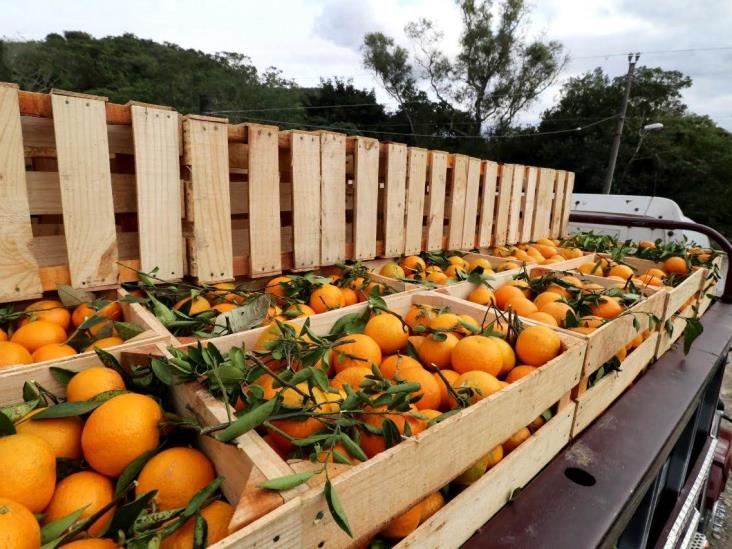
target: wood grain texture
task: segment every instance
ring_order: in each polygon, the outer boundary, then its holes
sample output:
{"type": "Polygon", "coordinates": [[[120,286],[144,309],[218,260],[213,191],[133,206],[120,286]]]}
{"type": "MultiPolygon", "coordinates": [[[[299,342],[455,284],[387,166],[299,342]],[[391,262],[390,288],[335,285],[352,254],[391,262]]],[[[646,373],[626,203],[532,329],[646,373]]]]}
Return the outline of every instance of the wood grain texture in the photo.
{"type": "MultiPolygon", "coordinates": [[[[62,215],[63,211],[61,200],[61,189],[58,172],[30,171],[25,173],[28,192],[28,201],[31,215],[62,215]]],[[[136,213],[138,209],[134,174],[119,174],[111,173],[114,208],[115,213],[136,213]]],[[[182,184],[178,178],[178,195],[182,195],[182,184]]],[[[180,204],[177,209],[181,210],[180,204]]]]}
{"type": "Polygon", "coordinates": [[[386,148],[386,171],[384,179],[384,237],[385,249],[384,256],[389,257],[397,257],[402,255],[404,251],[405,235],[406,178],[407,174],[407,145],[395,143],[387,143],[386,148]]]}
{"type": "Polygon", "coordinates": [[[494,227],[493,240],[493,246],[505,245],[507,237],[510,205],[514,175],[514,165],[508,164],[503,164],[500,170],[494,227]]]}
{"type": "Polygon", "coordinates": [[[564,193],[567,176],[567,172],[563,170],[558,170],[554,188],[554,194],[552,203],[552,207],[550,231],[550,238],[559,238],[562,227],[562,210],[564,203],[565,193],[564,193]]]}
{"type": "Polygon", "coordinates": [[[512,188],[509,211],[509,215],[507,237],[507,244],[516,244],[520,240],[522,193],[524,188],[526,173],[526,168],[522,165],[515,165],[514,168],[512,188]]]}
{"type": "Polygon", "coordinates": [[[440,151],[430,151],[429,155],[430,163],[428,170],[429,180],[428,208],[427,225],[427,243],[426,250],[431,251],[443,249],[444,218],[448,154],[440,151]]]}
{"type": "Polygon", "coordinates": [[[321,132],[321,265],[330,265],[346,260],[346,135],[328,132],[321,132]]]}
{"type": "Polygon", "coordinates": [[[72,286],[89,289],[108,286],[118,283],[119,271],[117,263],[118,258],[105,109],[104,101],[52,94],[53,118],[66,240],[72,286]]]}
{"type": "Polygon", "coordinates": [[[354,191],[354,247],[353,258],[358,260],[375,258],[376,252],[378,193],[379,149],[379,142],[375,139],[360,137],[356,137],[354,148],[354,177],[353,181],[354,191]]]}
{"type": "Polygon", "coordinates": [[[546,238],[550,235],[552,205],[552,197],[554,190],[556,175],[556,170],[545,168],[540,168],[537,184],[533,223],[531,241],[535,241],[542,238],[546,238]]]}
{"type": "Polygon", "coordinates": [[[317,267],[320,263],[321,233],[320,221],[321,203],[320,136],[315,133],[292,131],[291,135],[291,173],[292,189],[294,265],[296,269],[307,269],[317,267]]]}
{"type": "Polygon", "coordinates": [[[279,168],[278,129],[273,126],[265,126],[248,124],[249,164],[249,201],[250,273],[254,277],[277,273],[281,271],[280,206],[279,183],[279,168]]]}
{"type": "Polygon", "coordinates": [[[179,132],[179,114],[171,110],[133,105],[131,110],[135,157],[135,173],[141,270],[148,272],[158,268],[158,277],[165,280],[181,279],[184,274],[181,198],[179,132]]]}
{"type": "Polygon", "coordinates": [[[567,236],[569,228],[569,217],[572,207],[572,199],[575,177],[575,172],[567,172],[567,177],[564,191],[565,195],[562,210],[562,223],[560,236],[567,236]]]}
{"type": "Polygon", "coordinates": [[[473,248],[476,244],[476,231],[480,185],[481,160],[476,158],[470,157],[468,163],[466,192],[465,201],[461,249],[467,250],[473,248]]]}
{"type": "Polygon", "coordinates": [[[187,217],[193,218],[193,238],[188,240],[189,260],[189,272],[203,282],[216,282],[233,278],[232,265],[233,261],[230,194],[229,183],[226,123],[203,121],[192,117],[185,117],[183,121],[184,145],[184,162],[187,167],[190,179],[187,217]]]}
{"type": "Polygon", "coordinates": [[[405,236],[404,255],[411,255],[418,254],[421,250],[422,243],[424,211],[427,171],[427,165],[428,151],[420,148],[410,147],[408,151],[407,182],[407,194],[405,236]]]}
{"type": "Polygon", "coordinates": [[[522,242],[530,242],[532,237],[532,226],[534,218],[534,212],[536,197],[536,190],[538,174],[538,169],[530,166],[527,170],[522,201],[522,222],[519,239],[522,242]]]}
{"type": "Polygon", "coordinates": [[[478,241],[477,245],[480,247],[487,247],[491,245],[492,239],[492,232],[495,214],[496,196],[498,173],[498,163],[490,161],[484,161],[481,186],[480,207],[480,218],[478,230],[478,241]]]}
{"type": "Polygon", "coordinates": [[[31,251],[31,244],[33,239],[25,174],[23,146],[17,88],[0,84],[0,302],[26,299],[40,296],[42,289],[38,265],[31,251]]]}
{"type": "Polygon", "coordinates": [[[454,165],[451,172],[450,185],[450,215],[448,233],[448,248],[453,249],[458,249],[462,247],[463,239],[464,221],[468,173],[468,157],[463,155],[454,155],[454,165]]]}

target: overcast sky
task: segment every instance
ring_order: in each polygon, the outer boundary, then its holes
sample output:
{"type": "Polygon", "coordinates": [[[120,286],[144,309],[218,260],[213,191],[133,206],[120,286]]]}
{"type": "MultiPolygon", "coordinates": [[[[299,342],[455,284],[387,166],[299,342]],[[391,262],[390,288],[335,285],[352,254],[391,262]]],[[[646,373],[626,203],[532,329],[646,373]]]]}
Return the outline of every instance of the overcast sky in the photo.
{"type": "MultiPolygon", "coordinates": [[[[0,0],[0,34],[8,38],[39,39],[52,32],[80,29],[98,37],[128,32],[158,41],[166,41],[207,52],[232,51],[249,55],[257,67],[275,66],[303,86],[317,85],[320,77],[338,76],[352,79],[359,86],[377,89],[380,100],[388,100],[362,65],[359,49],[364,32],[381,30],[408,46],[403,33],[404,24],[419,17],[431,18],[444,32],[444,52],[454,53],[461,22],[452,0],[278,0],[262,1],[184,0],[128,0],[113,4],[84,0],[0,0]]],[[[613,77],[627,70],[626,56],[605,56],[630,51],[650,52],[641,54],[640,64],[680,70],[693,78],[695,85],[684,95],[691,111],[712,116],[719,124],[732,131],[732,49],[676,53],[649,53],[660,50],[669,50],[732,47],[732,0],[535,0],[530,19],[530,32],[563,42],[572,59],[561,79],[600,66],[613,77]]],[[[540,112],[556,100],[559,85],[548,89],[522,120],[535,122],[540,112]]]]}

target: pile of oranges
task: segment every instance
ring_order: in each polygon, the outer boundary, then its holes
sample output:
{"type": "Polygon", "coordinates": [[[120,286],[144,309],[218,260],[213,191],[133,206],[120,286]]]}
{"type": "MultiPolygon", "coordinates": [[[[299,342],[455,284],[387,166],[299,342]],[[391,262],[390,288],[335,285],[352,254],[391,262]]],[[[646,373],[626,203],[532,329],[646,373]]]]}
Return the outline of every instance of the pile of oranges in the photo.
{"type": "MultiPolygon", "coordinates": [[[[80,403],[111,396],[87,414],[37,419],[54,406],[37,408],[14,422],[15,433],[0,437],[0,469],[4,473],[0,486],[0,545],[5,549],[31,549],[41,547],[40,525],[48,524],[80,511],[75,523],[81,525],[85,520],[102,513],[96,520],[79,528],[79,532],[64,531],[63,549],[112,549],[117,547],[117,533],[107,529],[120,506],[135,497],[156,490],[150,504],[150,511],[173,511],[185,508],[196,493],[214,481],[216,475],[212,462],[198,450],[183,446],[163,446],[161,434],[163,411],[157,401],[149,395],[125,391],[125,381],[116,370],[99,366],[84,370],[72,377],[67,386],[67,403],[80,403]],[[116,492],[115,481],[137,460],[147,452],[149,456],[135,476],[136,485],[124,499],[116,492]]],[[[199,511],[208,523],[208,544],[214,543],[227,535],[234,507],[216,499],[199,511]]],[[[195,518],[190,518],[162,540],[161,548],[192,548],[195,518]]]]}
{"type": "Polygon", "coordinates": [[[582,257],[583,253],[579,248],[574,248],[560,247],[560,240],[541,239],[534,243],[523,243],[512,246],[502,246],[496,247],[490,250],[491,254],[505,259],[516,264],[517,269],[521,263],[529,264],[546,265],[555,264],[570,259],[582,257]]]}
{"type": "Polygon", "coordinates": [[[413,281],[417,283],[429,283],[435,285],[442,285],[454,283],[468,278],[469,274],[480,268],[483,274],[488,275],[511,269],[518,269],[519,265],[508,262],[499,264],[495,268],[489,260],[484,258],[476,258],[469,262],[464,259],[462,255],[455,252],[446,252],[442,254],[430,253],[423,257],[414,255],[405,257],[399,263],[391,262],[384,265],[380,270],[379,274],[391,278],[413,281]]]}
{"type": "Polygon", "coordinates": [[[667,285],[674,286],[683,280],[690,272],[690,266],[685,258],[678,256],[668,257],[659,267],[652,267],[639,274],[636,269],[626,264],[618,263],[602,258],[595,262],[581,265],[578,270],[585,274],[610,278],[621,282],[625,282],[630,279],[636,286],[650,286],[659,287],[667,285]]]}
{"type": "MultiPolygon", "coordinates": [[[[306,330],[295,324],[274,323],[259,335],[253,350],[269,370],[243,388],[245,394],[257,385],[264,399],[281,398],[284,406],[291,411],[285,418],[272,418],[263,433],[265,441],[285,459],[308,456],[307,445],[299,441],[334,431],[342,411],[341,406],[355,390],[362,395],[361,408],[351,414],[355,423],[350,435],[357,448],[345,446],[339,442],[329,450],[317,447],[310,457],[319,461],[333,461],[336,452],[341,463],[355,464],[389,448],[386,431],[392,429],[400,440],[423,431],[452,410],[473,404],[532,373],[562,352],[562,343],[558,334],[549,327],[539,326],[512,328],[509,320],[481,320],[424,304],[413,304],[403,317],[394,312],[380,309],[370,310],[368,319],[360,330],[333,338],[316,364],[328,377],[327,389],[303,382],[293,386],[281,382],[300,367],[300,357],[313,348],[314,342],[306,330]],[[409,398],[401,408],[389,408],[381,401],[394,387],[409,387],[409,398]],[[301,356],[296,351],[285,361],[282,350],[283,331],[293,331],[305,350],[301,356]]],[[[390,524],[382,533],[383,537],[398,538],[407,535],[444,503],[440,494],[433,494],[390,524]]],[[[468,485],[531,435],[528,425],[492,451],[457,480],[459,484],[468,485]]],[[[540,427],[544,420],[540,416],[531,425],[532,430],[540,427]]]]}
{"type": "Polygon", "coordinates": [[[70,356],[97,348],[106,348],[121,344],[125,341],[118,335],[114,323],[122,319],[122,308],[117,301],[101,301],[97,304],[81,304],[72,309],[63,305],[61,301],[49,298],[29,304],[23,311],[8,313],[6,325],[0,325],[0,368],[15,365],[42,362],[70,356]],[[71,339],[75,331],[84,331],[86,336],[83,347],[71,339]]]}

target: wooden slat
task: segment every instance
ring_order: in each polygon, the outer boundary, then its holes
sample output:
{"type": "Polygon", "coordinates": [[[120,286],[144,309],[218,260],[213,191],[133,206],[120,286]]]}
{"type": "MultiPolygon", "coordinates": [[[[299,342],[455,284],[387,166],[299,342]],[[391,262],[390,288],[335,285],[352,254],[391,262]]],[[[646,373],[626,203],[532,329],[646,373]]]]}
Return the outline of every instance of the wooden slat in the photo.
{"type": "Polygon", "coordinates": [[[395,143],[388,143],[386,150],[386,171],[384,181],[384,229],[385,257],[397,257],[402,255],[404,251],[405,231],[406,174],[407,170],[407,145],[395,143]]]}
{"type": "Polygon", "coordinates": [[[404,254],[409,255],[418,254],[421,250],[423,226],[425,191],[427,172],[427,151],[420,148],[410,147],[408,151],[407,188],[406,220],[404,254]]]}
{"type": "Polygon", "coordinates": [[[552,208],[550,232],[550,237],[554,239],[558,237],[562,227],[562,209],[564,202],[564,194],[567,172],[562,170],[558,170],[556,178],[552,203],[552,208]]]}
{"type": "MultiPolygon", "coordinates": [[[[61,200],[61,190],[58,172],[28,171],[26,175],[30,213],[32,215],[61,215],[63,211],[61,200]]],[[[134,174],[119,174],[111,173],[114,208],[115,213],[137,213],[137,204],[134,174]]],[[[179,196],[181,184],[178,178],[179,196]]]]}
{"type": "Polygon", "coordinates": [[[478,231],[478,247],[485,247],[490,246],[492,241],[492,231],[495,213],[496,195],[498,172],[498,163],[490,161],[484,161],[481,191],[480,221],[478,231]]]}
{"type": "Polygon", "coordinates": [[[23,146],[17,88],[9,85],[0,85],[0,302],[38,297],[42,291],[38,266],[30,248],[33,239],[26,186],[23,146]]]}
{"type": "Polygon", "coordinates": [[[468,163],[467,182],[463,224],[462,249],[471,249],[475,246],[476,240],[476,232],[478,205],[480,186],[480,180],[481,160],[476,158],[470,157],[468,163]]]}
{"type": "Polygon", "coordinates": [[[292,131],[291,136],[291,162],[292,167],[291,178],[292,184],[294,259],[295,269],[303,269],[314,268],[320,264],[320,217],[321,211],[320,138],[318,134],[299,131],[292,131]]]}
{"type": "MultiPolygon", "coordinates": [[[[249,208],[250,230],[250,267],[252,276],[263,276],[281,271],[280,212],[278,142],[278,130],[275,126],[250,125],[248,126],[249,160],[249,208]]],[[[319,205],[315,211],[319,211],[319,205]]]]}
{"type": "Polygon", "coordinates": [[[524,190],[522,202],[522,225],[519,238],[523,242],[531,242],[532,226],[534,218],[534,211],[536,196],[536,190],[538,173],[538,169],[532,166],[528,167],[524,184],[524,190]]]}
{"type": "Polygon", "coordinates": [[[184,262],[181,217],[181,201],[179,133],[179,113],[165,109],[132,105],[131,109],[135,157],[135,175],[137,186],[137,201],[140,262],[143,271],[149,272],[157,268],[158,277],[167,280],[181,279],[184,275],[184,262]]]}
{"type": "MultiPolygon", "coordinates": [[[[55,137],[54,124],[52,118],[42,118],[22,116],[21,121],[24,143],[25,147],[55,149],[55,137]]],[[[105,126],[108,140],[108,154],[134,154],[131,125],[125,125],[109,124],[105,126]]]]}
{"type": "Polygon", "coordinates": [[[451,173],[450,189],[450,217],[448,233],[448,247],[451,249],[458,249],[462,247],[463,237],[465,206],[467,188],[468,166],[468,157],[463,155],[454,155],[454,166],[451,173]]]}
{"type": "Polygon", "coordinates": [[[575,172],[567,172],[567,177],[564,191],[565,195],[562,212],[562,223],[560,236],[564,236],[568,235],[569,216],[572,208],[572,198],[575,176],[575,172]]]}
{"type": "Polygon", "coordinates": [[[354,191],[354,259],[373,259],[376,255],[377,219],[378,195],[379,143],[374,139],[356,136],[354,152],[354,177],[353,181],[354,191]]]}
{"type": "Polygon", "coordinates": [[[536,196],[532,234],[530,240],[535,241],[549,236],[550,228],[552,204],[552,196],[556,174],[555,170],[547,168],[540,168],[537,184],[536,196]]]}
{"type": "Polygon", "coordinates": [[[514,166],[509,164],[501,165],[495,218],[493,240],[493,246],[504,245],[506,242],[508,227],[510,203],[514,176],[514,166]]]}
{"type": "Polygon", "coordinates": [[[427,243],[426,250],[431,251],[442,249],[443,245],[445,194],[447,171],[448,154],[441,151],[430,151],[429,155],[430,165],[428,170],[429,178],[429,199],[427,225],[427,243]]]}
{"type": "Polygon", "coordinates": [[[118,283],[117,248],[106,119],[104,101],[52,94],[53,115],[64,222],[70,272],[72,285],[76,287],[94,288],[112,285],[118,283]]]}
{"type": "Polygon", "coordinates": [[[189,272],[203,282],[214,282],[233,278],[232,265],[231,212],[229,182],[226,124],[222,121],[217,122],[205,121],[190,116],[183,119],[184,145],[184,162],[189,171],[190,179],[187,217],[193,220],[193,238],[188,240],[189,260],[189,272]]]}
{"type": "Polygon", "coordinates": [[[517,164],[514,168],[512,188],[509,212],[509,216],[507,238],[507,244],[517,244],[520,237],[521,213],[521,206],[522,202],[521,197],[524,185],[526,170],[525,166],[517,164]]]}
{"type": "Polygon", "coordinates": [[[346,135],[328,132],[321,132],[321,153],[321,265],[330,265],[346,260],[346,218],[345,214],[346,192],[346,135]]]}

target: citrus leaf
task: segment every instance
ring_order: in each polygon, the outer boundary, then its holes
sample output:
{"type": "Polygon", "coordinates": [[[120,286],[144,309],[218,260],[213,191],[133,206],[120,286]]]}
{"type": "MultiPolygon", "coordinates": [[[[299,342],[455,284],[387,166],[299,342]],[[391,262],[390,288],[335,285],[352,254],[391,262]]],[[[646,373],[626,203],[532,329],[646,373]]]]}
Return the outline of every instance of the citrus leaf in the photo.
{"type": "Polygon", "coordinates": [[[49,369],[52,376],[55,380],[64,386],[66,386],[71,379],[71,378],[75,376],[77,372],[62,368],[52,366],[49,369]]]}
{"type": "Polygon", "coordinates": [[[367,461],[368,458],[362,449],[347,433],[341,432],[340,435],[340,440],[343,445],[349,454],[360,461],[367,461]]]}
{"type": "Polygon", "coordinates": [[[385,392],[385,394],[411,393],[418,391],[421,389],[420,383],[414,382],[410,382],[406,383],[402,383],[388,387],[385,392]]]}
{"type": "Polygon", "coordinates": [[[687,355],[691,347],[696,338],[703,333],[704,328],[698,318],[685,318],[686,324],[684,331],[684,354],[687,355]]]}
{"type": "Polygon", "coordinates": [[[108,524],[106,531],[115,533],[119,531],[127,532],[132,526],[140,515],[148,506],[157,493],[156,489],[141,495],[132,501],[119,507],[115,513],[112,519],[108,524]]]}
{"type": "Polygon", "coordinates": [[[522,487],[518,487],[511,491],[508,501],[510,502],[515,500],[518,497],[522,490],[522,487]]]}
{"type": "Polygon", "coordinates": [[[351,539],[353,536],[347,516],[334,489],[333,488],[330,480],[328,479],[325,484],[324,489],[324,495],[330,512],[336,523],[351,539]]]}
{"type": "MultiPolygon", "coordinates": [[[[108,319],[100,315],[92,315],[94,316],[87,317],[78,328],[80,330],[87,330],[97,325],[108,321],[108,319]]],[[[108,335],[104,334],[104,335],[100,337],[105,337],[108,335]]],[[[111,336],[111,326],[109,332],[111,336]]],[[[98,336],[100,333],[98,331],[98,336]]]]}
{"type": "Polygon", "coordinates": [[[96,298],[94,294],[85,290],[77,289],[67,285],[58,285],[57,288],[59,299],[65,307],[74,307],[86,303],[92,303],[96,298]]]}
{"type": "Polygon", "coordinates": [[[144,329],[137,324],[126,322],[116,321],[113,323],[114,327],[118,334],[122,339],[126,341],[135,337],[143,333],[144,329]]]}
{"type": "Polygon", "coordinates": [[[244,331],[251,329],[260,325],[262,321],[266,318],[271,301],[268,295],[263,294],[245,304],[230,311],[223,313],[216,317],[214,324],[213,333],[219,335],[244,331]]]}
{"type": "Polygon", "coordinates": [[[203,506],[209,499],[220,487],[223,481],[223,477],[219,476],[197,492],[189,501],[180,518],[188,518],[192,516],[202,508],[203,506]]]}
{"type": "Polygon", "coordinates": [[[260,488],[279,491],[292,489],[308,481],[314,476],[314,472],[310,471],[288,475],[268,480],[258,485],[260,488]]]}
{"type": "Polygon", "coordinates": [[[39,403],[39,399],[28,401],[4,407],[0,407],[0,413],[7,417],[12,423],[14,423],[20,420],[36,408],[39,403]]]}
{"type": "Polygon", "coordinates": [[[157,449],[153,449],[143,453],[127,465],[117,480],[114,493],[115,497],[124,493],[128,486],[132,483],[147,461],[156,453],[157,449]]]}
{"type": "Polygon", "coordinates": [[[217,440],[224,442],[228,442],[235,439],[256,427],[260,425],[270,417],[274,411],[279,401],[278,398],[273,398],[246,413],[230,424],[224,429],[218,432],[214,435],[217,440]]]}
{"type": "Polygon", "coordinates": [[[193,541],[193,549],[204,549],[207,547],[208,525],[205,519],[200,513],[196,513],[195,517],[195,521],[193,541]]]}
{"type": "Polygon", "coordinates": [[[31,420],[36,420],[60,418],[77,416],[85,414],[95,409],[108,400],[127,392],[124,390],[110,390],[95,396],[92,400],[73,402],[65,402],[51,406],[43,410],[32,416],[31,420]]]}
{"type": "Polygon", "coordinates": [[[160,359],[156,358],[151,360],[151,368],[156,378],[160,380],[164,385],[171,386],[173,383],[173,375],[171,371],[166,362],[160,359]]]}
{"type": "Polygon", "coordinates": [[[44,525],[41,530],[41,543],[46,544],[58,538],[71,526],[75,523],[87,508],[89,505],[83,507],[61,518],[44,525]]]}
{"type": "Polygon", "coordinates": [[[354,333],[362,333],[367,322],[363,318],[363,314],[359,313],[350,313],[339,318],[330,329],[330,335],[340,337],[344,335],[348,335],[354,333]]]}
{"type": "Polygon", "coordinates": [[[12,435],[16,433],[16,430],[13,423],[8,416],[4,413],[0,411],[0,436],[12,435]]]}

